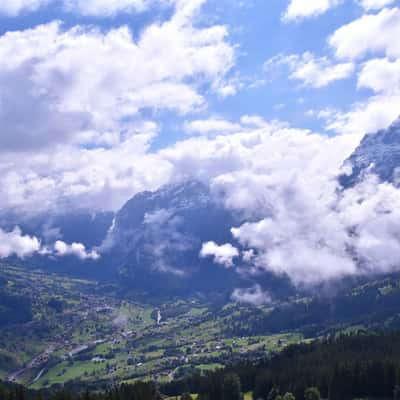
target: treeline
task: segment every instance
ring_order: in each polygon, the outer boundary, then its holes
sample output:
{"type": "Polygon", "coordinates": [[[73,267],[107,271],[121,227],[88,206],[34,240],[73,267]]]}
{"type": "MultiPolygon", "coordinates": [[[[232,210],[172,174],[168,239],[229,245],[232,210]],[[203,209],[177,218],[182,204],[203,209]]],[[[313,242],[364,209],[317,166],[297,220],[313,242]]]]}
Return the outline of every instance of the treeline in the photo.
{"type": "Polygon", "coordinates": [[[322,398],[333,400],[350,400],[357,398],[394,399],[394,393],[400,382],[400,332],[391,334],[369,335],[360,334],[354,335],[345,335],[308,344],[303,344],[290,346],[277,356],[256,365],[252,364],[244,364],[228,367],[224,370],[213,373],[206,376],[196,375],[181,381],[177,381],[164,385],[160,390],[171,397],[184,392],[199,393],[202,399],[213,400],[221,400],[224,379],[229,374],[238,376],[243,392],[253,391],[254,399],[271,400],[269,396],[272,390],[276,390],[279,394],[292,393],[297,400],[304,400],[307,388],[314,387],[318,388],[322,398]]]}
{"type": "Polygon", "coordinates": [[[306,337],[315,337],[330,331],[336,325],[342,326],[359,324],[376,329],[384,325],[392,331],[400,329],[399,307],[400,301],[400,291],[397,280],[385,280],[363,288],[358,293],[350,293],[346,292],[339,294],[332,298],[315,297],[309,302],[293,302],[276,307],[272,312],[262,313],[256,308],[243,311],[239,319],[235,316],[226,318],[224,334],[234,336],[250,336],[264,334],[268,332],[272,334],[287,331],[300,330],[306,337]],[[381,287],[385,284],[391,289],[386,292],[382,293],[381,287]]]}
{"type": "MultiPolygon", "coordinates": [[[[140,383],[112,388],[102,393],[93,392],[76,395],[64,391],[56,393],[28,393],[18,387],[0,389],[0,400],[11,400],[158,400],[168,397],[176,397],[186,393],[195,393],[199,395],[199,400],[240,400],[244,392],[253,392],[253,400],[317,400],[321,398],[332,400],[373,399],[400,400],[400,332],[390,334],[368,335],[362,334],[346,335],[305,344],[289,346],[281,354],[257,364],[245,363],[228,367],[205,375],[198,373],[184,379],[158,386],[152,383],[140,383]]],[[[183,399],[189,400],[190,396],[186,394],[183,399]]]]}
{"type": "Polygon", "coordinates": [[[5,292],[0,288],[0,328],[13,324],[25,323],[31,321],[33,316],[32,313],[32,307],[31,300],[27,297],[15,295],[11,295],[5,292]]]}
{"type": "Polygon", "coordinates": [[[55,392],[45,391],[29,391],[23,387],[16,385],[10,386],[0,385],[0,400],[161,400],[164,398],[153,383],[147,383],[139,382],[133,385],[122,385],[111,389],[102,393],[84,391],[78,394],[67,390],[60,390],[55,392]]]}

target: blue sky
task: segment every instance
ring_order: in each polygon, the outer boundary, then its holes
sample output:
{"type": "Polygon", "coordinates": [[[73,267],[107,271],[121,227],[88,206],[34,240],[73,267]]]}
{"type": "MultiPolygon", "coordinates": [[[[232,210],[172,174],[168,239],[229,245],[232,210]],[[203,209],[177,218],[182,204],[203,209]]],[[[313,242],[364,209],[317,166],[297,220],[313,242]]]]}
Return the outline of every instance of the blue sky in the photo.
{"type": "MultiPolygon", "coordinates": [[[[203,5],[194,22],[198,26],[226,25],[229,33],[226,39],[235,49],[235,63],[225,76],[235,80],[238,87],[236,94],[224,97],[211,92],[206,87],[202,94],[207,102],[207,107],[202,111],[181,116],[171,111],[162,110],[142,109],[142,114],[150,117],[158,123],[162,133],[153,143],[154,149],[161,148],[169,145],[182,137],[182,123],[191,118],[197,119],[220,118],[236,121],[243,115],[259,115],[268,120],[278,119],[300,128],[307,128],[323,133],[333,134],[326,128],[326,120],[310,116],[310,110],[334,109],[346,112],[353,103],[366,101],[371,94],[369,90],[357,88],[357,75],[353,74],[317,89],[304,85],[302,81],[288,79],[288,70],[282,65],[272,71],[265,71],[264,63],[278,55],[285,56],[310,52],[316,57],[334,58],[334,49],[327,43],[328,39],[337,29],[363,16],[367,11],[358,1],[344,1],[317,16],[313,15],[287,21],[282,18],[289,6],[289,2],[285,0],[264,1],[256,0],[243,2],[228,0],[210,1],[203,5]]],[[[96,26],[104,31],[122,26],[129,26],[135,38],[151,24],[168,20],[174,12],[173,5],[152,4],[144,11],[140,12],[122,8],[113,14],[84,15],[76,11],[67,11],[60,1],[45,4],[31,12],[28,7],[20,10],[17,15],[2,15],[0,19],[0,34],[10,31],[24,30],[56,20],[62,21],[62,29],[68,30],[76,25],[96,26]]],[[[378,6],[371,11],[375,13],[380,11],[378,6]]],[[[389,4],[393,6],[398,2],[394,1],[389,4]]]]}

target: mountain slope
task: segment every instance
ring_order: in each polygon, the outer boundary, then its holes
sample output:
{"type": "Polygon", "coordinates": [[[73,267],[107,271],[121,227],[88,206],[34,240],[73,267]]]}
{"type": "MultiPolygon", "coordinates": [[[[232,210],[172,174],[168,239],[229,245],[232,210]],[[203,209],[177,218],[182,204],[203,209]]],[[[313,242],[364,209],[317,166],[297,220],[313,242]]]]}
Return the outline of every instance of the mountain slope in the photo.
{"type": "Polygon", "coordinates": [[[156,290],[164,290],[185,292],[199,290],[211,290],[232,288],[239,279],[234,271],[213,264],[212,259],[201,259],[199,255],[203,242],[212,240],[221,244],[232,240],[230,229],[235,225],[236,217],[212,198],[207,187],[196,180],[183,183],[165,186],[158,191],[140,193],[128,202],[116,215],[113,226],[103,246],[105,250],[104,257],[112,263],[113,267],[118,269],[121,276],[134,286],[156,290]]]}
{"type": "Polygon", "coordinates": [[[342,175],[340,178],[341,185],[345,188],[351,187],[358,183],[364,177],[366,173],[372,173],[377,175],[381,180],[397,184],[398,178],[397,168],[400,168],[400,117],[388,128],[365,136],[358,147],[345,163],[345,166],[349,166],[353,169],[349,175],[342,175]]]}

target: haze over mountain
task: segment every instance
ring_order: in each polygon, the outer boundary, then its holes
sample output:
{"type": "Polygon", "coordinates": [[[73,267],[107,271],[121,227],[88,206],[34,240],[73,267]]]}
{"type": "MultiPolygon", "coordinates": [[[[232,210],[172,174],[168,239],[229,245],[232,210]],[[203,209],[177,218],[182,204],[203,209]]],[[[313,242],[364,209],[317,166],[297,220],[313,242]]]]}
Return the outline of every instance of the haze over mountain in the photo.
{"type": "Polygon", "coordinates": [[[346,188],[353,186],[362,181],[366,174],[372,174],[378,176],[380,181],[393,183],[397,187],[399,183],[398,169],[400,166],[400,117],[387,129],[381,130],[375,133],[367,134],[363,139],[360,144],[351,156],[345,163],[351,170],[351,174],[347,175],[341,176],[341,184],[346,188]]]}
{"type": "Polygon", "coordinates": [[[306,8],[301,0],[293,0],[278,4],[225,4],[212,0],[135,1],[105,3],[94,0],[88,6],[78,1],[52,1],[18,2],[8,0],[0,8],[4,28],[0,28],[0,126],[0,257],[33,266],[104,279],[119,279],[141,288],[196,290],[225,288],[228,292],[267,299],[271,290],[308,288],[350,277],[368,277],[398,271],[400,264],[399,223],[400,197],[397,185],[397,168],[400,162],[399,121],[388,127],[400,112],[399,47],[392,38],[400,35],[400,10],[396,1],[317,2],[306,8]],[[264,31],[265,43],[258,40],[264,31]]]}
{"type": "MultiPolygon", "coordinates": [[[[27,219],[19,225],[24,233],[40,239],[42,248],[33,260],[46,267],[86,276],[119,281],[141,290],[169,293],[193,293],[197,291],[223,290],[232,293],[240,287],[242,299],[256,291],[255,302],[267,293],[288,294],[292,289],[287,277],[297,286],[312,285],[349,276],[367,276],[398,271],[400,265],[398,255],[399,245],[396,238],[398,226],[396,203],[399,195],[396,187],[396,168],[400,167],[400,158],[397,150],[400,146],[399,119],[388,128],[366,136],[354,152],[344,163],[347,173],[325,182],[317,190],[324,190],[321,195],[330,197],[316,208],[312,198],[303,198],[303,189],[290,182],[284,183],[283,192],[278,183],[272,187],[257,185],[257,192],[262,192],[268,208],[242,208],[242,199],[237,205],[230,200],[240,195],[251,196],[251,191],[243,193],[242,188],[232,188],[216,180],[206,183],[191,179],[164,186],[157,191],[138,193],[115,213],[72,212],[51,217],[45,214],[27,219]],[[269,198],[277,198],[278,204],[268,203],[269,198]],[[64,244],[50,250],[56,241],[64,244]],[[345,188],[338,191],[339,181],[345,188]]],[[[9,229],[18,224],[18,216],[4,215],[2,221],[3,229],[9,229]]]]}

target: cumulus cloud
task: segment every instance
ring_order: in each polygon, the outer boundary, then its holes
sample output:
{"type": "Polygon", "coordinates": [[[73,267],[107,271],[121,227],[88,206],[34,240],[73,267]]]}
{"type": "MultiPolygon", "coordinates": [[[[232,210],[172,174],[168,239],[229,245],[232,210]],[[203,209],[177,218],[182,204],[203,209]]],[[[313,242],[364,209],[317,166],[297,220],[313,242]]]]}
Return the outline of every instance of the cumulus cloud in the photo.
{"type": "Polygon", "coordinates": [[[226,120],[218,118],[213,119],[201,120],[196,120],[188,122],[184,125],[184,130],[188,133],[192,134],[196,133],[200,134],[221,133],[226,133],[238,132],[242,130],[242,127],[238,124],[236,124],[226,120]]]}
{"type": "Polygon", "coordinates": [[[267,304],[272,301],[270,295],[262,290],[261,286],[256,284],[253,287],[244,289],[235,289],[231,296],[232,300],[241,303],[251,304],[257,306],[267,304]]]}
{"type": "Polygon", "coordinates": [[[392,39],[400,36],[400,8],[394,8],[390,9],[386,8],[375,14],[367,14],[341,27],[333,33],[329,40],[330,44],[335,51],[337,57],[347,59],[357,59],[369,54],[383,53],[389,57],[400,57],[400,45],[398,41],[392,39]]]}
{"type": "Polygon", "coordinates": [[[326,129],[334,131],[341,134],[364,132],[373,133],[380,129],[387,128],[399,114],[400,92],[389,94],[390,95],[382,94],[374,95],[363,101],[352,104],[347,111],[329,110],[321,114],[327,122],[326,129]]]}
{"type": "Polygon", "coordinates": [[[111,16],[121,12],[142,12],[148,9],[155,4],[167,4],[172,3],[172,1],[164,0],[63,0],[65,9],[68,11],[79,13],[83,15],[98,16],[111,16]]]}
{"type": "MultiPolygon", "coordinates": [[[[400,191],[389,184],[380,184],[372,178],[340,195],[337,179],[344,161],[359,143],[362,133],[331,137],[325,137],[305,131],[282,128],[268,129],[211,138],[202,137],[189,139],[162,152],[174,165],[175,174],[192,171],[193,175],[210,183],[213,193],[224,201],[225,206],[242,214],[247,221],[232,229],[233,236],[241,245],[250,273],[268,271],[278,275],[289,276],[296,285],[313,285],[321,282],[346,276],[377,274],[398,270],[400,263],[399,252],[397,204],[400,191]],[[385,251],[390,253],[390,257],[382,257],[385,251]]],[[[234,258],[239,255],[239,249],[228,244],[221,246],[215,243],[206,243],[202,252],[203,256],[220,257],[219,264],[232,266],[234,258]]]]}
{"type": "Polygon", "coordinates": [[[23,12],[29,12],[34,11],[47,4],[53,0],[3,0],[0,4],[0,14],[4,14],[8,16],[15,16],[23,12]]]}
{"type": "Polygon", "coordinates": [[[206,90],[218,92],[234,62],[234,48],[227,40],[228,30],[222,25],[195,26],[194,21],[203,1],[176,1],[176,9],[169,20],[148,25],[136,38],[127,27],[105,30],[81,26],[65,29],[58,21],[22,31],[9,32],[0,37],[0,184],[0,207],[42,211],[50,208],[79,207],[94,209],[116,209],[138,191],[155,189],[170,179],[170,164],[148,151],[159,129],[155,123],[143,119],[143,111],[169,110],[181,115],[204,107],[206,103],[202,93],[206,90]]]}
{"type": "Polygon", "coordinates": [[[95,250],[87,251],[84,245],[79,243],[67,244],[62,241],[56,241],[53,249],[46,247],[42,247],[40,239],[34,236],[24,235],[19,227],[15,227],[13,231],[7,232],[0,228],[0,258],[7,258],[13,256],[23,259],[35,255],[63,257],[66,256],[72,256],[77,257],[82,260],[96,260],[100,258],[100,256],[95,250]]]}
{"type": "Polygon", "coordinates": [[[289,78],[293,80],[300,80],[304,86],[316,88],[324,87],[335,81],[347,78],[352,75],[355,68],[354,64],[350,62],[336,64],[334,63],[326,57],[316,57],[312,53],[306,52],[301,55],[283,55],[277,56],[269,60],[264,64],[264,68],[267,73],[273,68],[277,66],[286,65],[289,69],[289,78]]]}
{"type": "Polygon", "coordinates": [[[215,263],[220,264],[228,268],[233,267],[234,264],[233,259],[239,256],[239,252],[237,248],[236,248],[230,244],[225,244],[220,246],[213,242],[208,242],[203,244],[200,253],[200,257],[205,258],[209,257],[213,257],[215,263]]]}
{"type": "Polygon", "coordinates": [[[184,124],[183,128],[187,133],[192,134],[208,135],[211,134],[228,134],[244,132],[259,129],[282,127],[286,126],[286,124],[282,122],[274,120],[275,121],[267,121],[262,117],[255,115],[245,115],[241,117],[239,122],[234,122],[221,118],[213,118],[198,120],[188,121],[184,124]]]}
{"type": "Polygon", "coordinates": [[[400,56],[397,60],[392,60],[385,58],[368,60],[363,66],[358,78],[358,88],[367,88],[371,89],[375,92],[385,93],[389,94],[393,93],[400,92],[400,56]]]}
{"type": "Polygon", "coordinates": [[[288,7],[283,17],[284,22],[285,21],[300,20],[306,18],[315,17],[320,15],[324,13],[333,7],[337,6],[342,1],[338,0],[315,0],[311,1],[307,0],[290,0],[288,7]]]}
{"type": "Polygon", "coordinates": [[[371,132],[388,127],[393,120],[397,118],[399,112],[398,105],[400,101],[400,83],[399,72],[400,48],[397,41],[392,38],[400,35],[400,8],[385,8],[376,14],[367,14],[340,28],[329,38],[329,43],[335,52],[336,57],[353,61],[372,56],[374,57],[363,62],[359,71],[357,85],[359,89],[370,89],[373,93],[370,97],[353,104],[345,110],[332,110],[324,115],[327,122],[327,129],[333,130],[339,133],[345,133],[358,131],[371,132]]]}
{"type": "Polygon", "coordinates": [[[385,58],[367,60],[362,66],[358,76],[358,80],[357,84],[358,88],[365,88],[369,89],[374,93],[369,98],[351,105],[347,111],[327,110],[319,115],[326,120],[328,129],[341,133],[345,133],[361,131],[366,132],[373,132],[387,127],[399,116],[400,92],[400,58],[392,60],[385,58]]]}
{"type": "Polygon", "coordinates": [[[262,270],[267,270],[279,275],[288,275],[296,285],[307,285],[354,275],[365,275],[385,273],[399,270],[400,261],[400,245],[399,236],[400,228],[398,210],[400,191],[392,185],[385,183],[380,184],[375,177],[370,177],[356,187],[347,190],[338,198],[333,185],[330,191],[331,198],[312,200],[304,187],[281,188],[282,192],[272,214],[256,222],[246,223],[239,227],[232,229],[233,236],[247,248],[255,249],[254,265],[262,270]]]}
{"type": "Polygon", "coordinates": [[[16,16],[22,13],[28,13],[36,10],[49,4],[62,4],[63,9],[68,12],[78,13],[82,15],[100,17],[107,17],[116,15],[118,13],[136,13],[143,12],[154,6],[169,6],[180,2],[172,0],[59,0],[2,0],[0,7],[0,14],[4,14],[8,16],[16,16]]]}
{"type": "Polygon", "coordinates": [[[78,258],[81,260],[92,260],[94,261],[99,259],[100,255],[95,250],[87,251],[85,246],[80,243],[76,243],[68,244],[60,240],[55,242],[54,247],[55,255],[58,257],[73,256],[78,258]]]}
{"type": "Polygon", "coordinates": [[[6,258],[12,256],[16,256],[20,258],[28,257],[40,251],[41,247],[40,241],[36,237],[27,235],[23,235],[20,228],[16,227],[13,231],[9,232],[3,231],[0,227],[0,258],[6,258]]]}
{"type": "Polygon", "coordinates": [[[360,0],[360,3],[364,9],[369,10],[374,10],[382,8],[391,4],[395,2],[395,0],[360,0]]]}
{"type": "Polygon", "coordinates": [[[127,26],[102,32],[94,28],[76,27],[64,31],[60,23],[55,22],[24,31],[11,32],[0,37],[0,83],[3,104],[0,122],[4,132],[1,151],[13,150],[17,143],[24,143],[26,147],[65,140],[75,134],[76,140],[84,141],[87,137],[94,142],[93,133],[104,134],[125,129],[121,123],[124,118],[135,116],[144,108],[175,110],[179,113],[186,113],[203,105],[204,100],[195,86],[186,82],[188,78],[196,76],[209,81],[214,88],[233,64],[233,49],[225,40],[227,32],[225,27],[217,26],[201,29],[194,28],[188,19],[183,20],[178,12],[172,19],[160,25],[150,25],[136,41],[127,26]],[[29,94],[21,98],[21,92],[29,94]],[[22,117],[21,123],[15,122],[22,117]]]}

